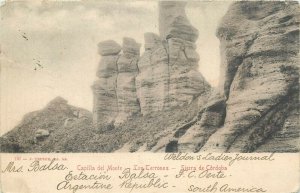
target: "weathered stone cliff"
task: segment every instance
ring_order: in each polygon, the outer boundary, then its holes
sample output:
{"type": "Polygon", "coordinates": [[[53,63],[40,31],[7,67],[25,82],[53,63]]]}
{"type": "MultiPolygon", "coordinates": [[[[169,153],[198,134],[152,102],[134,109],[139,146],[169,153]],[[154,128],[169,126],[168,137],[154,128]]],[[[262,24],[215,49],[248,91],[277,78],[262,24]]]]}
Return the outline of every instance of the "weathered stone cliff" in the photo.
{"type": "Polygon", "coordinates": [[[198,37],[198,30],[190,24],[185,13],[185,8],[186,2],[170,1],[161,1],[159,4],[159,17],[160,35],[166,48],[168,55],[168,68],[169,74],[168,97],[165,106],[170,108],[187,105],[198,96],[210,90],[210,86],[198,70],[199,55],[196,51],[196,45],[195,43],[198,37]]]}
{"type": "Polygon", "coordinates": [[[98,68],[96,73],[98,78],[94,83],[92,87],[94,95],[93,121],[95,125],[104,124],[109,124],[113,122],[118,115],[119,111],[118,106],[117,95],[117,91],[116,89],[117,85],[117,81],[118,71],[117,62],[120,56],[119,54],[121,51],[121,46],[114,41],[108,40],[98,44],[98,52],[101,56],[101,60],[98,66],[98,68]]]}
{"type": "Polygon", "coordinates": [[[166,110],[181,106],[185,106],[191,103],[191,101],[210,90],[210,85],[207,83],[198,70],[199,55],[196,51],[196,45],[195,43],[198,37],[198,30],[193,27],[188,20],[185,11],[186,2],[179,2],[170,1],[166,2],[159,2],[159,26],[160,36],[150,33],[145,33],[145,52],[138,63],[140,72],[137,78],[137,83],[138,95],[140,99],[141,111],[143,115],[162,110],[166,110]]]}
{"type": "Polygon", "coordinates": [[[137,89],[137,93],[140,101],[141,111],[143,115],[149,114],[153,112],[159,111],[164,109],[168,98],[169,84],[170,79],[169,78],[168,54],[166,49],[163,45],[160,37],[153,33],[145,33],[145,51],[141,57],[138,64],[139,69],[139,73],[136,80],[137,89]]]}
{"type": "Polygon", "coordinates": [[[299,76],[298,71],[299,49],[299,5],[294,2],[237,2],[233,3],[224,17],[217,31],[217,35],[220,40],[221,62],[220,85],[218,89],[212,89],[197,70],[199,58],[195,43],[198,37],[198,31],[189,22],[185,13],[185,2],[175,2],[165,1],[159,3],[159,29],[160,35],[145,33],[145,51],[138,62],[138,74],[135,78],[137,95],[141,114],[145,115],[164,110],[169,110],[175,107],[185,106],[195,99],[198,101],[198,114],[194,119],[190,119],[173,128],[165,129],[163,137],[157,139],[150,151],[157,152],[171,151],[190,152],[206,151],[231,152],[274,151],[273,146],[278,151],[299,151],[299,145],[295,142],[299,137],[299,98],[299,76]]]}
{"type": "Polygon", "coordinates": [[[101,56],[101,60],[96,73],[98,78],[93,85],[94,99],[93,122],[97,126],[105,125],[124,122],[127,118],[140,112],[140,108],[136,93],[135,78],[138,72],[137,64],[139,57],[140,44],[136,43],[134,39],[128,38],[123,38],[123,42],[122,49],[115,41],[109,40],[98,43],[98,51],[101,56]],[[120,55],[121,49],[122,53],[120,55]]]}
{"type": "Polygon", "coordinates": [[[187,136],[183,136],[182,143],[179,148],[185,149],[185,144],[190,144],[193,148],[186,150],[199,151],[228,152],[277,151],[299,151],[299,143],[296,142],[299,137],[299,115],[299,76],[298,72],[299,62],[299,5],[295,2],[237,2],[232,4],[220,25],[217,34],[221,42],[221,52],[222,58],[220,82],[220,92],[224,97],[226,101],[226,111],[218,110],[216,117],[225,116],[224,125],[217,124],[221,128],[215,129],[204,132],[208,140],[197,144],[191,141],[199,141],[199,132],[203,130],[203,126],[197,126],[198,129],[191,128],[191,132],[187,131],[187,136]],[[195,149],[198,144],[200,146],[195,149]]]}
{"type": "Polygon", "coordinates": [[[153,33],[145,33],[145,51],[140,58],[139,55],[140,45],[130,38],[124,38],[122,50],[122,54],[119,55],[120,50],[115,51],[117,46],[110,45],[111,40],[100,43],[101,47],[100,50],[105,53],[100,53],[103,58],[99,68],[104,70],[99,80],[95,83],[94,90],[95,101],[94,104],[94,121],[97,125],[113,123],[119,124],[139,114],[145,115],[162,110],[167,110],[178,107],[186,106],[199,96],[205,94],[210,91],[210,86],[203,77],[198,70],[199,55],[196,51],[196,41],[198,37],[198,30],[193,27],[188,20],[185,11],[185,2],[159,2],[160,20],[160,36],[153,33]],[[115,69],[111,72],[112,67],[106,67],[112,65],[115,69]],[[110,116],[110,109],[113,111],[110,116]],[[109,62],[106,58],[106,57],[110,58],[109,62]],[[109,103],[113,103],[112,107],[109,103]]]}
{"type": "Polygon", "coordinates": [[[116,89],[117,96],[118,110],[118,115],[115,121],[117,123],[121,123],[127,120],[128,118],[140,113],[140,108],[139,103],[137,97],[135,81],[138,71],[137,65],[140,53],[140,44],[136,43],[134,39],[128,38],[123,38],[122,53],[117,62],[118,70],[116,89]]]}

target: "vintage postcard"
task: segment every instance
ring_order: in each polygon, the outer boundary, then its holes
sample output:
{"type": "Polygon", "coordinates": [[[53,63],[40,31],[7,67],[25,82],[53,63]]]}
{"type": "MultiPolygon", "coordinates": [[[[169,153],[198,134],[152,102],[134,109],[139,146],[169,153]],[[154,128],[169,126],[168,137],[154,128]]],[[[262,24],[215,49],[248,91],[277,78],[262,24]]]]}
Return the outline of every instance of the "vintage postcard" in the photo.
{"type": "Polygon", "coordinates": [[[132,193],[241,192],[295,193],[300,191],[299,92],[299,37],[300,9],[298,1],[211,1],[101,0],[16,1],[0,0],[0,153],[0,193],[103,193],[132,193]]]}

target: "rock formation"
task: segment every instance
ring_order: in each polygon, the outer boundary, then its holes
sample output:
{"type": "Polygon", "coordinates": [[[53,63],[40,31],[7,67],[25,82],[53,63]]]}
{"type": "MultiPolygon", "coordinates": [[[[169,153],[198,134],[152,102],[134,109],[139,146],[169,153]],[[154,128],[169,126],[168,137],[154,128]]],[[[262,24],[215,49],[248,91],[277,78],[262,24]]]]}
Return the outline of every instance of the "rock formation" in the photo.
{"type": "Polygon", "coordinates": [[[140,98],[141,111],[143,115],[162,110],[167,110],[175,107],[184,106],[191,103],[192,100],[210,90],[210,87],[198,70],[199,55],[196,51],[196,45],[195,43],[198,37],[198,30],[193,27],[188,20],[185,11],[186,2],[162,1],[164,2],[159,2],[159,24],[160,38],[157,34],[149,33],[145,33],[145,52],[138,63],[140,72],[137,78],[137,85],[139,100],[140,98]]]}
{"type": "MultiPolygon", "coordinates": [[[[204,132],[205,135],[212,134],[208,140],[201,143],[197,149],[202,151],[229,152],[278,151],[299,151],[299,145],[295,142],[299,137],[299,120],[295,117],[299,116],[299,76],[298,72],[299,52],[299,5],[295,2],[263,2],[239,2],[233,3],[223,20],[218,30],[217,34],[221,42],[221,55],[222,55],[220,91],[226,100],[226,108],[224,124],[216,132],[210,133],[204,132]],[[273,146],[278,147],[277,149],[269,148],[273,146]]],[[[184,144],[187,144],[185,138],[191,141],[199,141],[199,130],[203,129],[197,125],[198,130],[189,133],[196,133],[196,135],[183,136],[182,143],[178,145],[184,149],[184,144]]],[[[195,151],[195,142],[188,142],[194,147],[190,150],[195,151]]],[[[222,110],[217,113],[222,115],[222,110]]]]}
{"type": "Polygon", "coordinates": [[[97,72],[96,73],[98,78],[99,79],[95,81],[93,87],[92,85],[94,95],[93,120],[94,124],[97,126],[100,124],[109,124],[113,123],[115,119],[118,115],[119,109],[118,111],[117,91],[116,89],[117,85],[117,81],[118,71],[117,62],[120,56],[119,54],[121,51],[121,46],[114,41],[108,40],[109,41],[100,42],[98,45],[98,52],[101,56],[101,60],[98,66],[97,72]]]}
{"type": "Polygon", "coordinates": [[[166,102],[168,98],[169,82],[169,77],[168,54],[166,49],[163,45],[160,37],[153,33],[145,33],[145,51],[141,57],[138,64],[139,69],[139,73],[136,79],[137,93],[140,102],[141,112],[144,115],[149,114],[153,112],[159,111],[164,109],[166,102]]]}
{"type": "MultiPolygon", "coordinates": [[[[294,2],[237,2],[233,3],[224,17],[217,31],[217,35],[220,40],[221,60],[220,87],[213,90],[197,70],[199,57],[196,51],[196,41],[198,37],[198,31],[189,22],[185,13],[185,2],[163,1],[159,3],[159,35],[152,33],[145,33],[145,53],[137,60],[138,55],[131,55],[134,60],[126,69],[118,72],[116,95],[117,96],[118,112],[121,118],[116,122],[122,122],[139,111],[144,115],[150,114],[163,110],[167,110],[188,105],[197,98],[199,111],[195,118],[182,124],[158,140],[152,151],[169,151],[192,152],[205,151],[234,152],[271,151],[273,145],[278,145],[278,151],[299,151],[299,146],[294,142],[299,136],[298,108],[299,82],[298,68],[299,52],[299,5],[294,2]],[[135,66],[138,60],[138,68],[135,66]],[[118,85],[120,81],[123,85],[118,85]]],[[[126,63],[117,61],[119,67],[126,63]]],[[[134,40],[129,45],[135,45],[134,40]]]]}
{"type": "Polygon", "coordinates": [[[196,51],[196,45],[195,43],[198,37],[198,30],[190,24],[185,13],[185,8],[186,2],[162,1],[159,4],[159,17],[160,34],[163,40],[167,42],[165,44],[168,54],[169,79],[167,104],[164,106],[173,107],[183,106],[189,103],[198,96],[207,92],[210,88],[209,84],[207,83],[198,70],[199,55],[196,51]]]}
{"type": "MultiPolygon", "coordinates": [[[[218,31],[218,36],[221,41],[221,52],[223,57],[222,69],[224,69],[224,73],[220,75],[224,77],[222,91],[227,98],[226,117],[224,126],[211,136],[203,148],[203,150],[224,152],[229,151],[247,152],[255,150],[261,144],[274,133],[282,128],[286,118],[293,115],[293,109],[297,108],[298,104],[299,84],[298,66],[299,58],[299,5],[295,2],[239,2],[232,5],[229,11],[224,18],[221,26],[218,31]]],[[[297,132],[293,132],[292,138],[300,134],[297,132]]],[[[290,135],[291,131],[285,131],[290,135]]],[[[290,140],[287,137],[286,144],[290,140]]]]}
{"type": "Polygon", "coordinates": [[[198,152],[206,142],[211,135],[224,123],[224,119],[226,115],[226,105],[225,98],[217,92],[216,94],[212,92],[210,97],[207,99],[199,99],[200,104],[199,107],[201,107],[196,120],[194,124],[187,128],[185,133],[178,140],[178,146],[177,148],[179,152],[198,152]]]}
{"type": "Polygon", "coordinates": [[[134,39],[128,38],[123,38],[122,53],[117,62],[118,70],[116,89],[117,97],[118,111],[118,115],[115,121],[117,123],[121,123],[125,121],[130,117],[139,113],[140,113],[140,108],[139,103],[137,97],[135,81],[138,71],[137,63],[138,63],[140,52],[140,44],[136,43],[134,39]]]}
{"type": "Polygon", "coordinates": [[[120,49],[118,45],[110,40],[100,43],[99,48],[100,55],[104,58],[100,64],[99,69],[103,69],[103,73],[97,73],[99,80],[95,83],[94,88],[95,101],[94,104],[94,122],[98,124],[121,123],[137,114],[147,115],[158,111],[171,109],[175,107],[181,107],[190,104],[194,99],[210,90],[210,85],[207,83],[198,70],[198,66],[199,56],[196,51],[196,41],[198,37],[198,30],[193,27],[188,20],[185,11],[186,2],[160,2],[159,10],[160,14],[160,36],[153,33],[145,33],[145,51],[140,58],[139,55],[140,45],[130,38],[123,38],[123,53],[119,56],[120,49]]]}
{"type": "Polygon", "coordinates": [[[98,127],[109,124],[120,123],[128,119],[127,118],[140,112],[140,107],[136,95],[135,78],[138,72],[137,64],[139,57],[140,44],[136,43],[132,38],[124,38],[122,47],[114,41],[109,40],[98,43],[98,51],[101,56],[101,60],[97,70],[97,74],[98,80],[94,82],[93,88],[94,96],[94,101],[93,118],[94,124],[98,127]],[[122,49],[122,53],[120,53],[122,49]]]}

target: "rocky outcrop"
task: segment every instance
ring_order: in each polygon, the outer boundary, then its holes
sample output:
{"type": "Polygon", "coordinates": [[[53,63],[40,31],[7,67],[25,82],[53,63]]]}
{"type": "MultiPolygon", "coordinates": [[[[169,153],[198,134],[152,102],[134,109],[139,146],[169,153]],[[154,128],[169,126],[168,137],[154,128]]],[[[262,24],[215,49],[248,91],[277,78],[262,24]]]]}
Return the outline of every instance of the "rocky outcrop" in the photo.
{"type": "Polygon", "coordinates": [[[187,18],[185,10],[185,5],[186,7],[187,2],[181,1],[160,1],[159,4],[159,29],[160,35],[162,39],[177,38],[192,42],[196,41],[198,37],[198,30],[191,25],[187,18]]]}
{"type": "Polygon", "coordinates": [[[221,51],[222,59],[220,80],[220,95],[224,97],[221,101],[212,102],[212,106],[208,105],[201,115],[218,107],[213,119],[217,118],[217,122],[205,128],[202,123],[202,117],[198,119],[200,123],[193,125],[179,141],[179,151],[198,151],[223,152],[251,152],[255,151],[264,152],[276,151],[281,152],[292,152],[300,150],[299,145],[296,141],[299,137],[299,122],[297,117],[299,113],[299,76],[298,72],[299,50],[299,5],[295,2],[261,2],[237,2],[232,4],[220,25],[217,34],[221,43],[221,51]],[[218,117],[225,117],[224,123],[218,117]]]}
{"type": "Polygon", "coordinates": [[[195,43],[198,37],[198,30],[190,24],[185,13],[185,8],[186,2],[162,1],[159,4],[159,12],[160,18],[159,23],[161,36],[166,43],[166,48],[168,53],[169,79],[169,86],[167,103],[166,107],[174,107],[183,106],[190,103],[195,97],[205,93],[211,88],[202,76],[198,70],[199,55],[196,51],[196,45],[195,43]]]}
{"type": "Polygon", "coordinates": [[[122,48],[123,52],[117,61],[118,71],[116,89],[117,97],[118,111],[118,115],[115,120],[117,124],[121,123],[128,119],[128,118],[140,113],[140,109],[139,102],[137,97],[135,79],[138,72],[138,68],[137,64],[139,59],[140,51],[140,44],[136,43],[134,39],[128,38],[123,38],[123,44],[122,48]]]}
{"type": "Polygon", "coordinates": [[[138,50],[131,47],[139,48],[133,40],[127,45],[132,48],[130,56],[124,52],[117,63],[119,65],[116,87],[118,109],[119,123],[140,112],[144,115],[185,106],[197,99],[199,112],[197,116],[183,123],[172,129],[167,129],[151,148],[144,144],[140,146],[150,151],[157,152],[165,151],[196,152],[201,151],[234,152],[270,151],[276,143],[278,151],[299,151],[299,147],[295,141],[299,136],[299,129],[297,117],[299,113],[299,79],[297,62],[299,58],[299,8],[296,2],[237,2],[233,3],[224,17],[217,31],[217,35],[220,40],[221,62],[220,85],[218,89],[213,90],[198,71],[199,56],[196,51],[196,41],[199,35],[198,30],[193,27],[188,20],[185,11],[186,2],[170,1],[161,1],[159,5],[159,35],[152,33],[145,33],[145,53],[138,59],[138,50]]]}
{"type": "Polygon", "coordinates": [[[299,60],[299,5],[295,2],[239,2],[233,4],[228,12],[225,16],[217,34],[221,41],[221,51],[223,58],[222,67],[224,80],[222,89],[224,94],[227,98],[226,117],[224,126],[211,136],[202,150],[223,152],[230,151],[246,152],[253,151],[275,132],[281,130],[286,118],[298,104],[299,84],[298,64],[299,60]]]}
{"type": "Polygon", "coordinates": [[[159,3],[159,26],[160,36],[152,33],[145,33],[145,52],[138,63],[140,72],[137,78],[137,85],[139,100],[140,98],[141,111],[143,115],[162,110],[167,110],[176,107],[185,106],[197,97],[204,94],[210,90],[210,85],[207,83],[198,70],[199,55],[196,51],[196,45],[195,43],[198,37],[198,30],[193,27],[188,20],[185,11],[186,2],[164,1],[159,3]]]}
{"type": "Polygon", "coordinates": [[[99,76],[100,80],[95,83],[94,92],[96,93],[94,109],[94,122],[104,124],[114,123],[119,124],[140,113],[145,115],[160,111],[188,105],[199,96],[204,94],[210,90],[210,86],[198,70],[198,66],[199,56],[196,51],[196,41],[198,37],[198,30],[193,27],[188,20],[185,11],[185,2],[160,2],[159,8],[160,16],[160,36],[153,33],[145,33],[145,51],[140,58],[139,55],[140,45],[130,38],[124,38],[122,48],[123,52],[119,56],[120,48],[112,40],[100,43],[99,52],[102,57],[100,65],[104,72],[99,76]],[[112,60],[105,60],[106,57],[112,60]],[[117,71],[115,68],[117,63],[117,71]],[[112,103],[112,106],[108,105],[112,103]]]}
{"type": "Polygon", "coordinates": [[[144,116],[145,115],[158,111],[163,110],[166,104],[166,101],[168,97],[169,83],[169,77],[168,54],[166,49],[163,45],[160,37],[153,33],[145,33],[145,51],[141,57],[138,64],[139,73],[136,79],[137,93],[140,102],[141,112],[144,116]]]}
{"type": "Polygon", "coordinates": [[[226,114],[226,102],[224,97],[218,93],[208,93],[212,95],[207,100],[203,99],[199,100],[203,108],[199,111],[198,116],[194,124],[190,126],[181,138],[178,139],[178,152],[198,152],[203,146],[211,135],[219,128],[223,125],[226,114]]]}
{"type": "Polygon", "coordinates": [[[220,44],[222,58],[219,88],[211,88],[197,70],[199,58],[195,43],[198,37],[198,32],[188,21],[184,10],[185,2],[176,2],[164,1],[159,3],[160,15],[160,34],[145,33],[145,52],[139,57],[140,45],[130,38],[124,38],[122,47],[115,42],[110,40],[99,43],[98,48],[101,59],[97,72],[97,81],[93,84],[94,98],[93,126],[91,115],[88,111],[68,105],[66,100],[59,97],[50,102],[44,109],[27,114],[18,126],[0,138],[0,150],[4,152],[126,152],[197,152],[201,151],[220,152],[299,152],[299,38],[300,11],[297,2],[251,1],[234,2],[224,17],[217,31],[220,44]],[[95,130],[94,125],[102,131],[95,130]]]}
{"type": "Polygon", "coordinates": [[[118,71],[117,62],[120,56],[119,54],[121,51],[121,46],[114,41],[108,40],[109,41],[100,42],[98,45],[98,52],[101,56],[101,60],[98,67],[96,74],[98,79],[94,83],[92,87],[94,96],[93,119],[94,124],[97,126],[100,124],[109,124],[113,123],[115,119],[118,115],[119,109],[118,110],[117,92],[116,87],[117,89],[117,81],[118,71]]]}
{"type": "Polygon", "coordinates": [[[139,57],[140,44],[136,43],[134,39],[128,38],[124,38],[122,47],[114,41],[109,40],[98,43],[98,51],[101,56],[101,60],[96,73],[98,78],[92,87],[94,94],[93,123],[99,128],[103,125],[117,124],[127,120],[127,118],[140,112],[139,102],[136,95],[135,78],[138,72],[137,64],[139,57]],[[122,53],[120,53],[122,49],[122,53]]]}

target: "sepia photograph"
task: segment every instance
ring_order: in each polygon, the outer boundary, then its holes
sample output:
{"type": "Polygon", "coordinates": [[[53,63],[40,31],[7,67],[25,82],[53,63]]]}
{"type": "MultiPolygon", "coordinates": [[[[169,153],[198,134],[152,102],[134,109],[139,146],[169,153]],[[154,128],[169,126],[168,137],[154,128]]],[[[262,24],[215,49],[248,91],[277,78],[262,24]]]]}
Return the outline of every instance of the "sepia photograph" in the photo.
{"type": "Polygon", "coordinates": [[[299,135],[299,34],[300,12],[299,2],[295,1],[114,1],[10,1],[0,0],[0,108],[1,112],[0,129],[0,152],[5,153],[195,153],[203,152],[222,153],[300,153],[299,135]]]}

